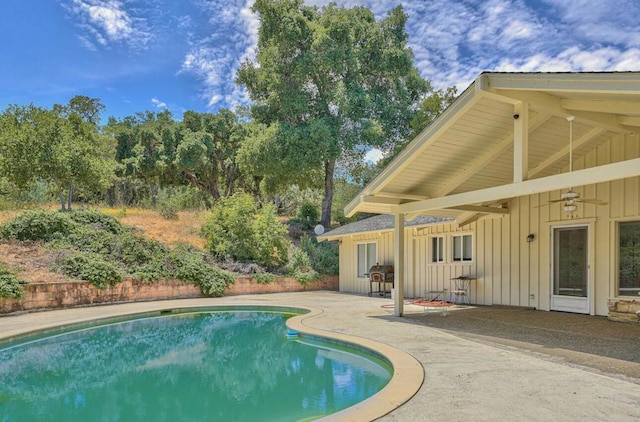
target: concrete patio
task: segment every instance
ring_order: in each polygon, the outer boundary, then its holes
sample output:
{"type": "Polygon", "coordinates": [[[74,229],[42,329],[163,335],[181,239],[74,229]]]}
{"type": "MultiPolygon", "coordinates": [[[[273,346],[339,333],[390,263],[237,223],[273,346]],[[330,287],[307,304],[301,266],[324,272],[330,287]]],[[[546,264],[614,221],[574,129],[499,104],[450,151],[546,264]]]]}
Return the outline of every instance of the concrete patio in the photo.
{"type": "Polygon", "coordinates": [[[423,385],[409,401],[380,419],[387,421],[545,421],[554,420],[577,421],[640,421],[640,353],[636,350],[640,342],[640,325],[609,322],[603,318],[508,308],[454,308],[446,318],[436,313],[424,314],[422,306],[407,305],[405,317],[393,317],[390,300],[330,292],[302,292],[207,299],[193,299],[137,303],[68,309],[0,317],[0,338],[35,329],[124,314],[179,307],[221,305],[271,305],[308,306],[323,309],[322,314],[304,319],[305,326],[381,342],[409,353],[422,364],[425,374],[423,385]]]}

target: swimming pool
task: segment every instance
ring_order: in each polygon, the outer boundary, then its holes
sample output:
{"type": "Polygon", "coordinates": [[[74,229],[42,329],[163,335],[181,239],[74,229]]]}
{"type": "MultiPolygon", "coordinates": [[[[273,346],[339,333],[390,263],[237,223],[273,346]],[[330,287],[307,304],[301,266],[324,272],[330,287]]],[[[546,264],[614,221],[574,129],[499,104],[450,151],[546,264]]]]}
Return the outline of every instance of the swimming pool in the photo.
{"type": "Polygon", "coordinates": [[[289,310],[243,309],[239,310],[202,310],[150,316],[91,327],[69,329],[40,338],[23,339],[17,344],[3,345],[0,351],[0,415],[7,421],[58,420],[127,421],[142,420],[165,421],[192,420],[290,420],[313,419],[337,412],[368,398],[384,387],[393,375],[389,363],[372,352],[335,343],[322,338],[303,335],[293,340],[286,338],[285,320],[294,314],[289,310]]]}

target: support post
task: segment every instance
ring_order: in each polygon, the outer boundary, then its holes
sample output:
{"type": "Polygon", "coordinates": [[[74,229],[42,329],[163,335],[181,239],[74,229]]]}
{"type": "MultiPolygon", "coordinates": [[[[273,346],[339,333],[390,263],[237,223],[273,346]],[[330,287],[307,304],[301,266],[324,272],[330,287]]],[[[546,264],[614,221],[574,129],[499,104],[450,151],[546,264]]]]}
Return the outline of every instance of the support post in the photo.
{"type": "Polygon", "coordinates": [[[513,178],[514,184],[526,180],[528,172],[528,137],[529,123],[528,102],[520,102],[514,106],[514,173],[513,178]]]}
{"type": "Polygon", "coordinates": [[[394,235],[394,287],[395,291],[394,306],[394,315],[398,317],[403,316],[404,294],[405,250],[405,241],[404,231],[405,215],[402,213],[395,214],[394,235]]]}

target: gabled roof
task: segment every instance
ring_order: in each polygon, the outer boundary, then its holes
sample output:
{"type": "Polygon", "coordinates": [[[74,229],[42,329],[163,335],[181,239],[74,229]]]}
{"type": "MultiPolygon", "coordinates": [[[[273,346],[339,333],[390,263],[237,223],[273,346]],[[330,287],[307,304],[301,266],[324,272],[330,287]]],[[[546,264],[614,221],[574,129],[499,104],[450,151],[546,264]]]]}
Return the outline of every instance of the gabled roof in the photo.
{"type": "MultiPolygon", "coordinates": [[[[337,228],[317,237],[318,241],[329,240],[333,240],[348,235],[358,234],[370,232],[384,232],[394,230],[394,215],[378,215],[353,222],[337,228]]],[[[452,218],[434,217],[424,216],[420,216],[409,221],[405,222],[405,227],[413,227],[424,226],[452,221],[452,218]]]]}
{"type": "Polygon", "coordinates": [[[640,165],[634,161],[598,170],[595,163],[583,163],[583,169],[567,175],[569,128],[567,117],[575,116],[573,127],[573,159],[577,162],[594,149],[619,135],[640,132],[640,72],[540,73],[487,73],[482,74],[429,126],[418,135],[344,210],[348,216],[361,212],[416,215],[454,216],[460,221],[471,215],[482,213],[507,213],[506,204],[513,197],[593,183],[640,175],[640,165]]]}

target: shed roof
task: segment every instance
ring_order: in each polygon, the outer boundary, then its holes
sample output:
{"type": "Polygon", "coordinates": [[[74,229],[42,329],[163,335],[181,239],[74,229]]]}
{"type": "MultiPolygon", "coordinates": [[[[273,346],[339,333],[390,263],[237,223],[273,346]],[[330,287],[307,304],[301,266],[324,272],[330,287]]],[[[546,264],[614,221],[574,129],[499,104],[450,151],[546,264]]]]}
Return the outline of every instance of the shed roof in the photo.
{"type": "MultiPolygon", "coordinates": [[[[350,235],[362,233],[388,231],[393,230],[394,226],[394,215],[382,214],[353,222],[336,228],[318,237],[318,241],[329,240],[334,240],[346,235],[350,235]]],[[[405,222],[405,227],[412,227],[429,225],[452,221],[454,218],[425,216],[419,216],[409,221],[405,222]]]]}

